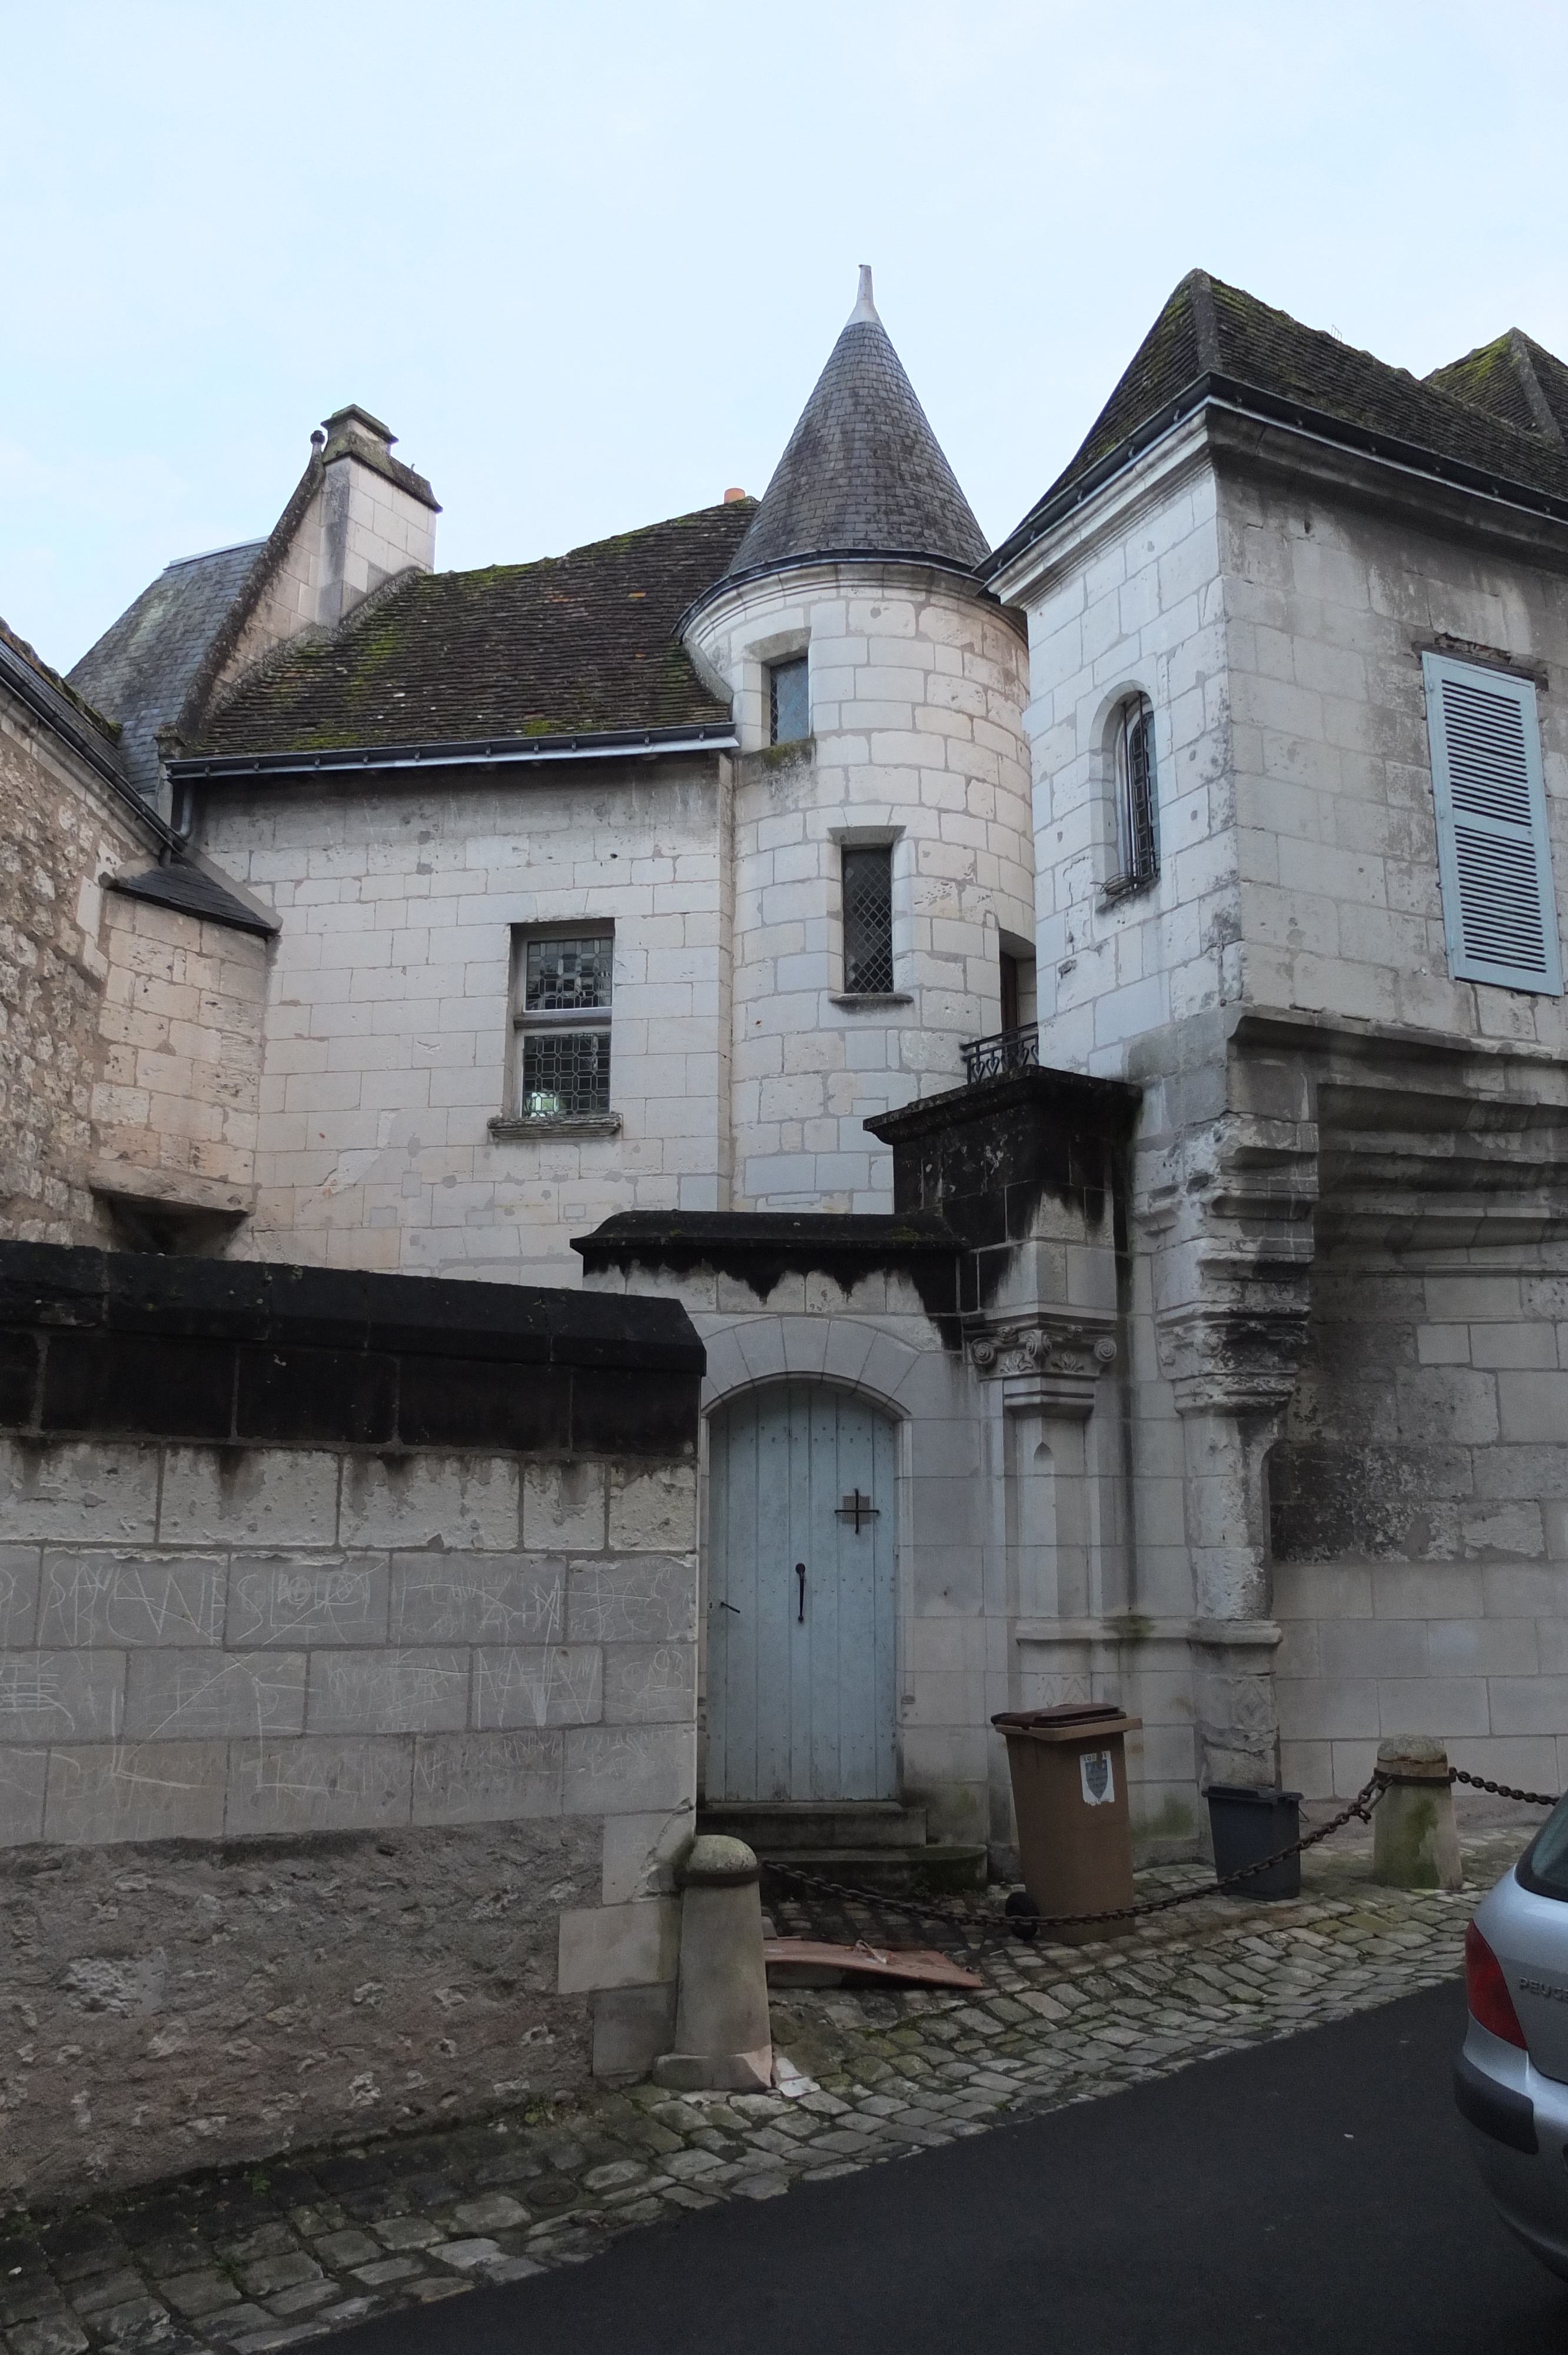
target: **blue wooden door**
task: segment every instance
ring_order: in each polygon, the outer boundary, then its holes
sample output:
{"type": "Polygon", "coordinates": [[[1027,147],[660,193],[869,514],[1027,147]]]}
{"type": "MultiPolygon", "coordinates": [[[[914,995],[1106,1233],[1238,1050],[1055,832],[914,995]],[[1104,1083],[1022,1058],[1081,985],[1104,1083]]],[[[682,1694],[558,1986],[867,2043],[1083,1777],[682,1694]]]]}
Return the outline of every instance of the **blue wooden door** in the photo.
{"type": "Polygon", "coordinates": [[[820,1384],[800,1382],[747,1393],[713,1418],[710,1451],[706,1795],[713,1799],[810,1802],[895,1797],[895,1437],[891,1422],[863,1401],[820,1384]]]}

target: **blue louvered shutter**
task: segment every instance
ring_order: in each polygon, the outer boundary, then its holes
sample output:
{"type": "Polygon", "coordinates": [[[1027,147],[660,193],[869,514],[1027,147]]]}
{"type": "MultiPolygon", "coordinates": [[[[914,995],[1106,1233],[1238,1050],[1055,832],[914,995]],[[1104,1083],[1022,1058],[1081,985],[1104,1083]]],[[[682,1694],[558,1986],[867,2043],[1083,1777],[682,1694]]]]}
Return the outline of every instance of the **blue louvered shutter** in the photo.
{"type": "Polygon", "coordinates": [[[1423,655],[1437,826],[1440,877],[1451,975],[1515,989],[1562,995],[1562,968],[1534,687],[1529,680],[1427,653],[1423,655]]]}

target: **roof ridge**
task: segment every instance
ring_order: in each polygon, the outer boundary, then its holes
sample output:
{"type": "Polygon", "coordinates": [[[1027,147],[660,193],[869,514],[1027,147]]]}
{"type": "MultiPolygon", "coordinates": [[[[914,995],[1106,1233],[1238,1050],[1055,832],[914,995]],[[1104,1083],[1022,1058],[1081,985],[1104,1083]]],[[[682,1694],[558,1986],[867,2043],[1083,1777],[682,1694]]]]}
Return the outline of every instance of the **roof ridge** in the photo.
{"type": "Polygon", "coordinates": [[[31,644],[21,637],[0,616],[0,640],[79,714],[98,730],[111,745],[118,743],[122,731],[120,723],[105,716],[40,656],[31,644]]]}
{"type": "Polygon", "coordinates": [[[1561,445],[1565,442],[1563,431],[1548,401],[1534,364],[1534,351],[1529,338],[1516,326],[1507,330],[1507,340],[1528,406],[1541,431],[1561,445]]]}
{"type": "Polygon", "coordinates": [[[1202,373],[1217,373],[1221,368],[1218,324],[1214,296],[1214,282],[1207,271],[1198,268],[1189,272],[1181,283],[1193,289],[1192,307],[1198,356],[1202,373]]]}

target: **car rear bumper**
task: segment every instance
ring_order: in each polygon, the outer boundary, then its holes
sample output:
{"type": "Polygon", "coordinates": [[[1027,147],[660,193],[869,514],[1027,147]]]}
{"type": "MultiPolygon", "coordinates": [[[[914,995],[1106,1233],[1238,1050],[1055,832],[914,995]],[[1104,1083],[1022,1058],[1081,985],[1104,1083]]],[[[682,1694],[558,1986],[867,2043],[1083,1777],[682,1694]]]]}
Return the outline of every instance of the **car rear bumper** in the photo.
{"type": "Polygon", "coordinates": [[[1504,2222],[1552,2271],[1568,2279],[1568,2083],[1542,2075],[1523,2051],[1490,2035],[1472,2019],[1455,2072],[1454,2090],[1473,2158],[1504,2222]]]}

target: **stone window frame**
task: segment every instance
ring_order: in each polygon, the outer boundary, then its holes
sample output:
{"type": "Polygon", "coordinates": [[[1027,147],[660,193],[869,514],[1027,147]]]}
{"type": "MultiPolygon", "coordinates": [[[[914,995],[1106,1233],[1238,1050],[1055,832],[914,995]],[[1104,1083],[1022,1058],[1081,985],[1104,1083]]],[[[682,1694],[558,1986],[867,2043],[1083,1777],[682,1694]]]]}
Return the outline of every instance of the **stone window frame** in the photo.
{"type": "Polygon", "coordinates": [[[1123,685],[1111,702],[1102,730],[1101,757],[1107,822],[1106,834],[1108,870],[1101,885],[1101,906],[1107,906],[1152,888],[1160,880],[1160,760],[1158,709],[1147,687],[1136,681],[1123,685]],[[1136,767],[1135,734],[1141,731],[1147,762],[1141,778],[1136,767]]]}
{"type": "Polygon", "coordinates": [[[830,1003],[849,1009],[866,1009],[914,1004],[914,993],[897,986],[900,967],[906,967],[910,946],[907,922],[904,918],[900,847],[907,832],[902,825],[832,826],[828,833],[838,852],[838,888],[835,909],[838,936],[836,953],[842,975],[844,969],[845,951],[842,895],[843,855],[846,850],[873,848],[885,849],[889,853],[890,943],[894,986],[889,991],[853,991],[846,986],[830,994],[830,1003]]]}
{"type": "MultiPolygon", "coordinates": [[[[530,1037],[590,1032],[612,1039],[616,926],[613,918],[582,917],[552,922],[537,921],[514,925],[508,996],[508,1041],[504,1111],[488,1124],[493,1137],[520,1139],[545,1135],[609,1136],[620,1132],[621,1115],[609,1104],[601,1111],[529,1112],[524,1105],[522,1084],[524,1041],[530,1037]],[[604,1006],[575,1011],[553,1008],[531,1013],[524,1004],[529,946],[541,941],[604,940],[609,943],[609,995],[604,1006]]],[[[607,1089],[613,1084],[614,1060],[611,1051],[607,1089]]]]}

